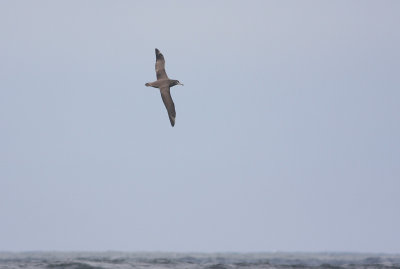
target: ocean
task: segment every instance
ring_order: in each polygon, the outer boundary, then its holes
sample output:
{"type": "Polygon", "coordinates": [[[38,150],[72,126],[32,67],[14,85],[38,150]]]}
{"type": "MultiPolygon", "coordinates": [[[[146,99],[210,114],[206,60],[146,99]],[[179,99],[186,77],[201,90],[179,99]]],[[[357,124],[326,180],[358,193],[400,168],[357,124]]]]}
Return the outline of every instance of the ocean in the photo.
{"type": "Polygon", "coordinates": [[[331,253],[287,253],[283,252],[265,253],[170,253],[148,252],[33,252],[0,252],[0,269],[40,269],[44,268],[55,269],[126,269],[131,268],[162,269],[166,268],[189,269],[206,268],[213,269],[236,268],[244,268],[248,269],[259,268],[357,268],[400,268],[400,255],[388,254],[331,253]]]}

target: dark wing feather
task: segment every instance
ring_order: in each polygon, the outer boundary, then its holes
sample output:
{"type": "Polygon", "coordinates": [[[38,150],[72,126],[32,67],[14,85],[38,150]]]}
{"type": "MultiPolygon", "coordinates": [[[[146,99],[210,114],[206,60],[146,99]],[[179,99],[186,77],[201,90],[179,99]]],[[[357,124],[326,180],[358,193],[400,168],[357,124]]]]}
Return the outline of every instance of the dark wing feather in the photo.
{"type": "Polygon", "coordinates": [[[156,48],[155,50],[156,56],[155,72],[156,71],[157,80],[164,79],[168,79],[168,77],[165,70],[165,60],[163,54],[156,48]]]}
{"type": "Polygon", "coordinates": [[[167,110],[171,125],[174,126],[175,122],[176,115],[174,103],[171,96],[169,87],[162,87],[164,88],[160,88],[160,91],[162,99],[167,110]]]}

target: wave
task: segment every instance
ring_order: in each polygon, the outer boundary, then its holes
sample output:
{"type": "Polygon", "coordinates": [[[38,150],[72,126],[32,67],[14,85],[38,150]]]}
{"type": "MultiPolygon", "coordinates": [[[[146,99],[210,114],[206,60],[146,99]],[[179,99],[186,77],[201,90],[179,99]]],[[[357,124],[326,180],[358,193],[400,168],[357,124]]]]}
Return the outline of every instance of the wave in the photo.
{"type": "Polygon", "coordinates": [[[68,262],[52,263],[47,265],[46,268],[53,269],[102,269],[105,267],[99,266],[95,266],[82,262],[78,262],[72,261],[74,262],[68,262]]]}

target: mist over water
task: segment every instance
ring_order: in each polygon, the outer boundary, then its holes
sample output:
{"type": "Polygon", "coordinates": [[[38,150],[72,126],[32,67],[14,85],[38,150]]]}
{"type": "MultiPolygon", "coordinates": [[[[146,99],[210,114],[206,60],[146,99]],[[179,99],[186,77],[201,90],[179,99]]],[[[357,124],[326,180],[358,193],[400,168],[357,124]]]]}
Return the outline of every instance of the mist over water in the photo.
{"type": "Polygon", "coordinates": [[[19,268],[35,269],[44,268],[67,269],[101,269],[116,268],[120,269],[131,268],[184,268],[188,269],[201,268],[219,269],[228,268],[246,268],[250,269],[255,268],[400,268],[400,254],[376,254],[332,253],[220,253],[176,253],[140,252],[129,253],[125,252],[28,252],[14,253],[4,252],[0,254],[0,268],[14,269],[19,268]]]}

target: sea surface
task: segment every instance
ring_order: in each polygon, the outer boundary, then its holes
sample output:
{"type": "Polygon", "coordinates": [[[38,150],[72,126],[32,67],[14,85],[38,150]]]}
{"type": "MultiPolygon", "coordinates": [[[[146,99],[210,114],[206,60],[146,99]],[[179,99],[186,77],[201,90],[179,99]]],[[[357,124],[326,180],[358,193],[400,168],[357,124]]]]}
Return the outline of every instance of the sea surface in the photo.
{"type": "Polygon", "coordinates": [[[248,269],[259,268],[400,268],[400,255],[388,254],[321,253],[286,253],[282,252],[270,253],[187,253],[123,252],[22,252],[18,253],[10,252],[0,252],[0,269],[22,269],[20,268],[31,269],[45,268],[54,269],[109,269],[145,268],[149,269],[180,268],[190,269],[201,268],[217,269],[230,268],[244,268],[248,269]]]}

